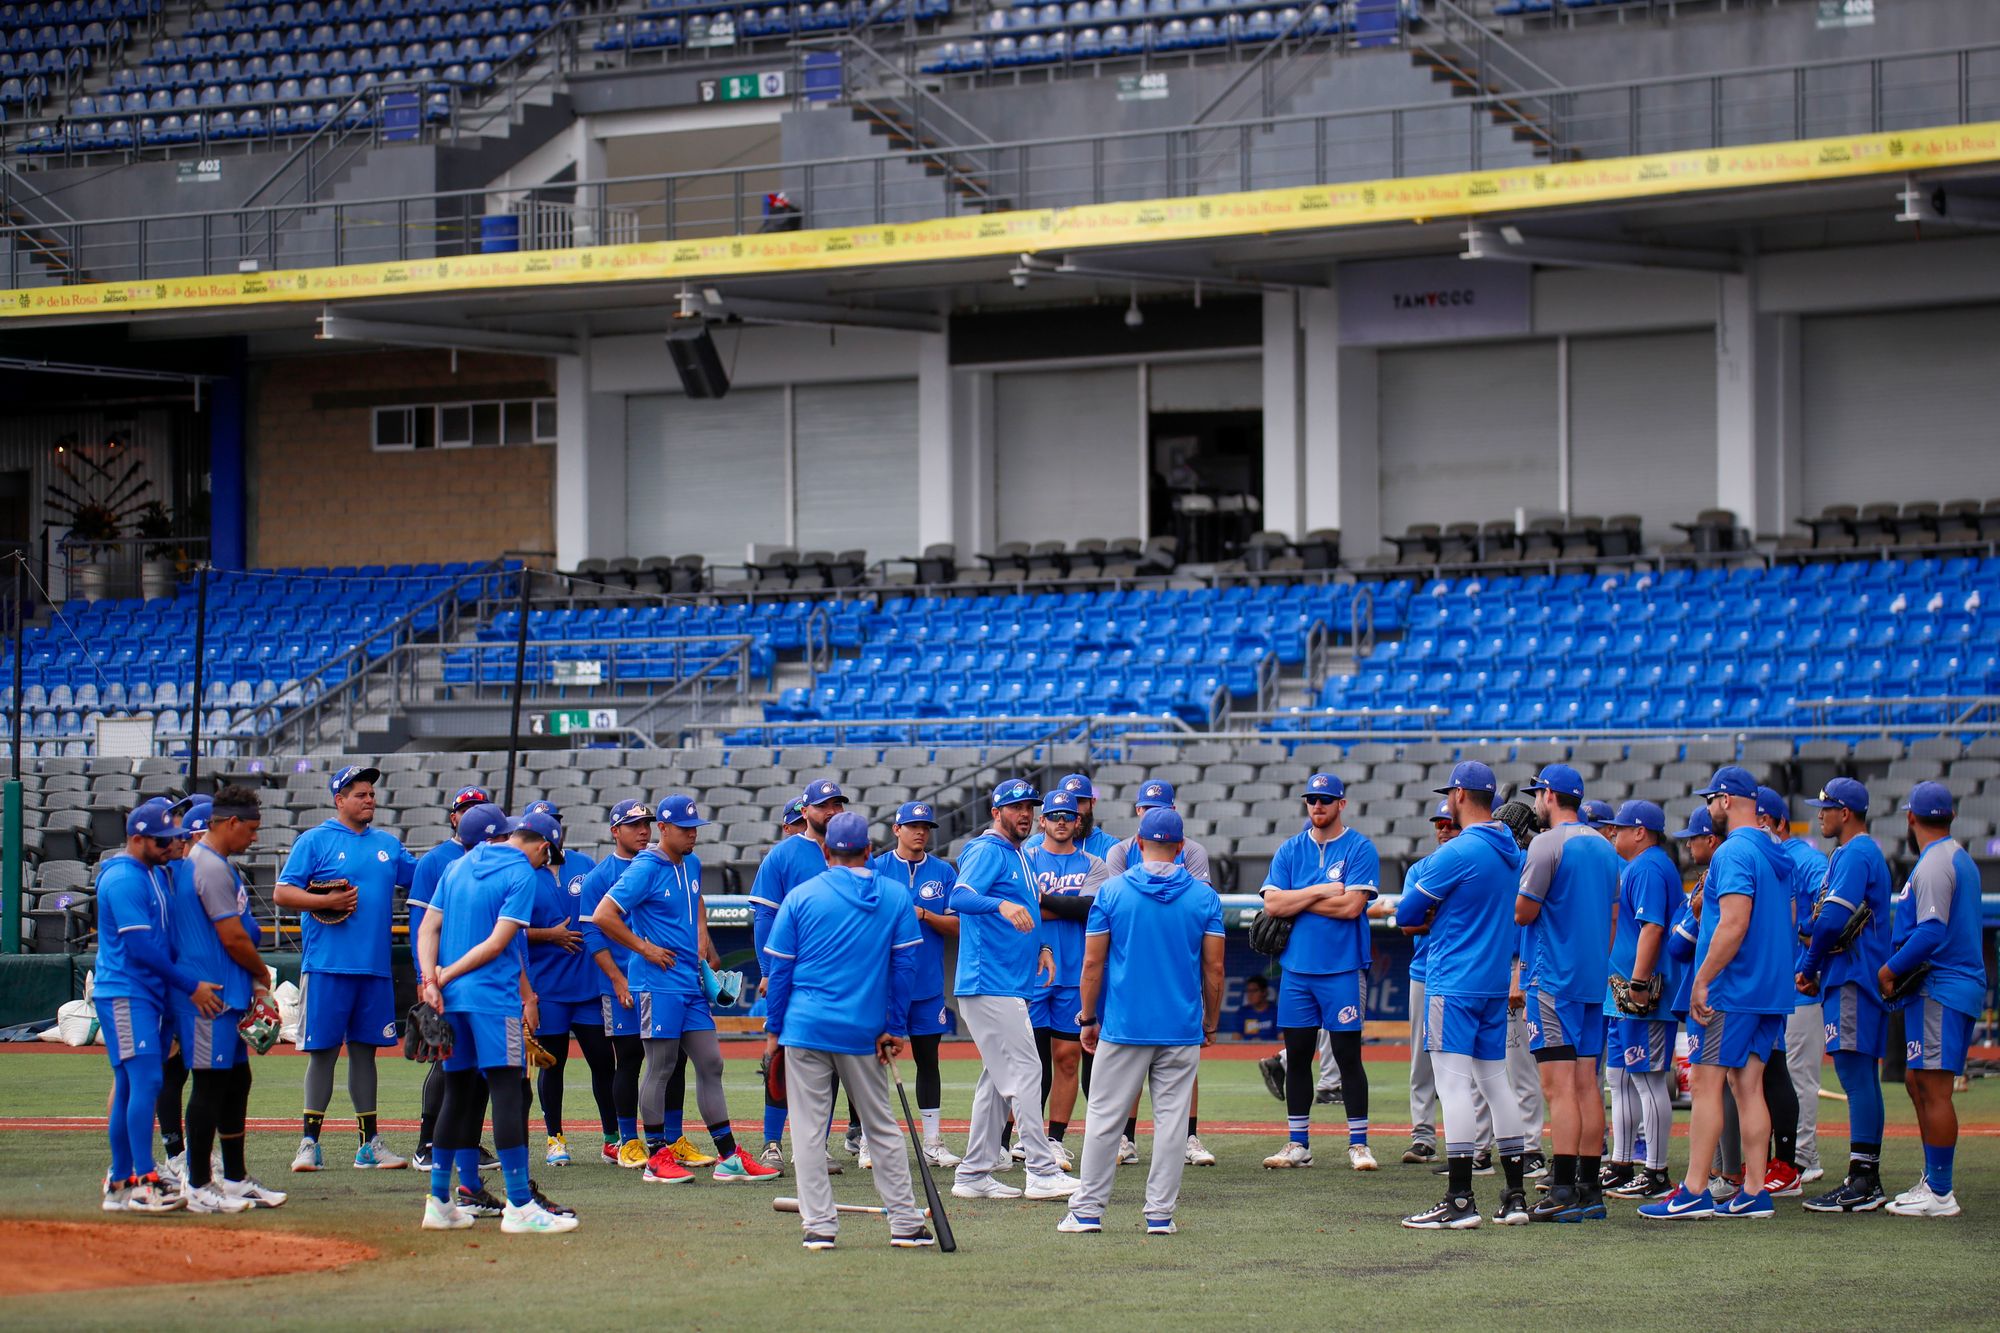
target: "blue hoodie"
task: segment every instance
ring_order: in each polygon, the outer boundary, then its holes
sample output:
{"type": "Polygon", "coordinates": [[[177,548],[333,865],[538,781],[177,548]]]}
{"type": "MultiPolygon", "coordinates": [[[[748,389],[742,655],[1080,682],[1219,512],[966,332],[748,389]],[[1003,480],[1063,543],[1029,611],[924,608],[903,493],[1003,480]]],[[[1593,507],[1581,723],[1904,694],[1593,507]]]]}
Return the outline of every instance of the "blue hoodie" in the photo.
{"type": "Polygon", "coordinates": [[[1758,827],[1734,828],[1716,849],[1704,882],[1701,923],[1693,969],[1699,974],[1707,958],[1721,917],[1721,898],[1741,894],[1751,899],[1751,917],[1738,951],[1708,985],[1708,1006],[1720,1012],[1755,1014],[1789,1014],[1795,1007],[1794,966],[1797,950],[1791,880],[1795,863],[1775,839],[1758,827]]]}
{"type": "Polygon", "coordinates": [[[1159,875],[1141,863],[1107,882],[1096,893],[1085,930],[1086,937],[1110,936],[1099,1003],[1103,1039],[1122,1045],[1199,1046],[1203,1037],[1202,956],[1205,937],[1224,935],[1220,898],[1178,862],[1159,875]]]}
{"type": "Polygon", "coordinates": [[[1509,994],[1520,932],[1514,923],[1514,903],[1526,857],[1505,825],[1490,821],[1472,826],[1425,858],[1407,882],[1394,917],[1399,926],[1418,926],[1430,917],[1429,945],[1426,950],[1426,997],[1503,998],[1509,994]]]}
{"type": "Polygon", "coordinates": [[[790,891],[776,914],[764,951],[767,961],[766,1024],[783,1046],[854,1055],[872,1054],[882,1033],[906,1037],[913,981],[921,935],[912,900],[905,889],[865,867],[832,867],[790,891]]]}
{"type": "MultiPolygon", "coordinates": [[[[524,852],[512,845],[490,845],[453,863],[433,896],[430,910],[442,917],[437,959],[440,969],[464,956],[488,938],[500,920],[511,920],[524,930],[530,921],[535,897],[537,873],[524,852]]],[[[443,989],[446,1012],[519,1016],[522,1011],[520,984],[525,954],[518,931],[515,939],[499,955],[482,966],[450,980],[443,989]]]]}

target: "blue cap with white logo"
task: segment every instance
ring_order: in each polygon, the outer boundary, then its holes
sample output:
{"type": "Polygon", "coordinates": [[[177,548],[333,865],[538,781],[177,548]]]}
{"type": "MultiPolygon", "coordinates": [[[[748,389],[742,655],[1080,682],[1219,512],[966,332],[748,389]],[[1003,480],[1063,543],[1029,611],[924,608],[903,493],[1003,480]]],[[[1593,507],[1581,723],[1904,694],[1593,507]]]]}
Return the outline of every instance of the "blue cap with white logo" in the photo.
{"type": "Polygon", "coordinates": [[[1325,797],[1331,799],[1342,799],[1345,795],[1344,781],[1336,775],[1322,772],[1311,774],[1301,792],[1301,797],[1325,797]]]}
{"type": "Polygon", "coordinates": [[[1927,781],[1916,783],[1902,809],[1922,820],[1949,819],[1954,813],[1954,800],[1949,790],[1942,782],[1927,781]]]}
{"type": "Polygon", "coordinates": [[[913,801],[904,803],[899,807],[894,822],[897,826],[912,825],[924,825],[935,826],[937,822],[935,810],[929,803],[913,801]]]}
{"type": "Polygon", "coordinates": [[[144,836],[159,839],[173,839],[186,836],[186,830],[177,824],[171,810],[170,803],[164,798],[154,798],[139,805],[131,811],[126,822],[127,837],[144,836]]]}
{"type": "Polygon", "coordinates": [[[1781,794],[1769,786],[1759,785],[1755,793],[1756,813],[1758,817],[1771,819],[1783,822],[1789,819],[1788,805],[1781,794]]]}
{"type": "Polygon", "coordinates": [[[534,813],[546,814],[560,823],[562,819],[561,811],[554,803],[544,799],[539,799],[529,803],[523,810],[523,814],[534,813]]]}
{"type": "Polygon", "coordinates": [[[1610,822],[1615,811],[1608,801],[1596,799],[1582,801],[1578,811],[1583,822],[1594,828],[1610,822]]]}
{"type": "Polygon", "coordinates": [[[840,853],[865,852],[870,847],[869,830],[866,818],[857,812],[843,811],[830,818],[826,827],[826,847],[828,851],[840,853]]]}
{"type": "Polygon", "coordinates": [[[781,826],[787,827],[805,822],[804,809],[804,803],[801,799],[795,798],[785,806],[781,816],[781,826]]]}
{"type": "Polygon", "coordinates": [[[847,799],[838,784],[829,779],[817,779],[808,783],[801,798],[801,804],[805,806],[815,806],[837,801],[844,803],[847,799]]]}
{"type": "Polygon", "coordinates": [[[692,796],[678,793],[667,796],[659,802],[655,814],[658,822],[682,828],[697,828],[707,826],[710,822],[701,817],[692,796]]]}
{"type": "Polygon", "coordinates": [[[1827,782],[1817,799],[1808,799],[1805,804],[1819,808],[1844,808],[1860,814],[1866,814],[1869,806],[1869,794],[1864,784],[1852,778],[1836,777],[1827,782]]]}
{"type": "Polygon", "coordinates": [[[1073,773],[1062,778],[1057,785],[1058,790],[1068,793],[1080,800],[1093,800],[1097,798],[1097,792],[1090,777],[1082,773],[1073,773]]]}
{"type": "Polygon", "coordinates": [[[1022,779],[1009,779],[999,784],[994,788],[991,799],[991,807],[995,809],[1017,804],[1039,802],[1040,794],[1032,784],[1022,779]]]}
{"type": "Polygon", "coordinates": [[[1171,809],[1175,803],[1175,790],[1173,784],[1164,780],[1150,779],[1142,784],[1135,805],[1138,810],[1143,811],[1162,808],[1171,809]]]}
{"type": "Polygon", "coordinates": [[[193,837],[207,831],[212,823],[213,801],[209,796],[201,795],[190,799],[181,820],[187,836],[193,837]]]}
{"type": "Polygon", "coordinates": [[[1448,784],[1435,790],[1440,794],[1455,790],[1490,793],[1497,791],[1497,782],[1492,769],[1485,763],[1473,759],[1458,762],[1453,768],[1448,784]]]}
{"type": "Polygon", "coordinates": [[[504,811],[497,805],[489,802],[476,805],[462,812],[455,836],[456,841],[468,850],[482,843],[506,834],[510,822],[504,811]]]}
{"type": "Polygon", "coordinates": [[[332,794],[338,795],[355,782],[368,782],[372,784],[380,778],[380,771],[376,768],[357,765],[350,765],[335,772],[329,779],[329,789],[332,794]]]}
{"type": "Polygon", "coordinates": [[[560,843],[561,831],[559,821],[542,811],[531,811],[507,822],[506,830],[509,835],[525,833],[551,843],[560,843]]]}
{"type": "Polygon", "coordinates": [[[1732,797],[1755,797],[1758,785],[1753,775],[1746,769],[1734,765],[1718,768],[1706,787],[1693,793],[1698,797],[1705,798],[1716,795],[1732,797]]]}
{"type": "Polygon", "coordinates": [[[1613,827],[1635,827],[1663,833],[1665,824],[1664,810],[1654,802],[1643,800],[1628,800],[1619,810],[1616,817],[1604,822],[1613,827]]]}
{"type": "Polygon", "coordinates": [[[1078,813],[1076,797],[1070,793],[1058,790],[1048,793],[1042,801],[1041,812],[1044,817],[1054,814],[1066,814],[1074,816],[1078,813]]]}
{"type": "Polygon", "coordinates": [[[627,825],[653,822],[654,816],[650,803],[645,798],[628,798],[615,803],[610,809],[608,819],[609,826],[614,828],[627,825]]]}
{"type": "Polygon", "coordinates": [[[1456,826],[1457,821],[1450,808],[1448,801],[1441,799],[1430,818],[1433,823],[1444,823],[1456,826]]]}
{"type": "Polygon", "coordinates": [[[1678,839],[1715,836],[1715,831],[1712,818],[1705,806],[1698,806],[1690,814],[1686,827],[1675,832],[1672,836],[1678,839]]]}
{"type": "Polygon", "coordinates": [[[1584,791],[1584,784],[1580,773],[1570,765],[1557,763],[1545,766],[1538,775],[1523,786],[1522,791],[1550,790],[1560,795],[1566,795],[1581,799],[1584,791]]]}
{"type": "Polygon", "coordinates": [[[1179,843],[1184,841],[1184,828],[1182,819],[1178,812],[1169,807],[1162,806],[1148,809],[1139,822],[1137,837],[1142,842],[1169,843],[1179,843]]]}

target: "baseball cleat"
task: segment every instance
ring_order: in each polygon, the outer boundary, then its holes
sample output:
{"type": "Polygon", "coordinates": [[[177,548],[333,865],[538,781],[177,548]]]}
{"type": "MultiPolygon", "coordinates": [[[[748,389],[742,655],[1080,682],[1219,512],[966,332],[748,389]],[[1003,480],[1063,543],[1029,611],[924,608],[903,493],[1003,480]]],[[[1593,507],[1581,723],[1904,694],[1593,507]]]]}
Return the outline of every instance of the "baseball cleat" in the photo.
{"type": "Polygon", "coordinates": [[[1340,1087],[1316,1089],[1314,1096],[1314,1105],[1334,1105],[1343,1103],[1343,1092],[1340,1087]]]}
{"type": "Polygon", "coordinates": [[[454,1205],[458,1211],[473,1219],[499,1217],[504,1213],[505,1203],[483,1188],[475,1190],[462,1185],[456,1188],[454,1195],[454,1205]]]}
{"type": "Polygon", "coordinates": [[[1268,1092],[1275,1099],[1282,1102],[1286,1099],[1285,1080],[1286,1076],[1283,1063],[1276,1055],[1258,1060],[1258,1068],[1268,1092]]]}
{"type": "Polygon", "coordinates": [[[1553,1187],[1548,1194],[1533,1205],[1530,1210],[1530,1220],[1534,1222],[1553,1222],[1563,1220],[1581,1220],[1577,1218],[1565,1218],[1564,1214],[1580,1207],[1577,1191],[1571,1186],[1553,1187]]]}
{"type": "Polygon", "coordinates": [[[1430,1143],[1414,1143],[1401,1157],[1402,1164],[1423,1165],[1435,1162],[1438,1157],[1436,1146],[1430,1143]]]}
{"type": "Polygon", "coordinates": [[[1403,1218],[1401,1225],[1407,1229],[1430,1230],[1461,1230],[1478,1228],[1482,1221],[1472,1195],[1449,1195],[1428,1211],[1403,1218]]]}
{"type": "Polygon", "coordinates": [[[1087,1234],[1100,1233],[1102,1229],[1101,1217],[1087,1217],[1069,1211],[1056,1226],[1058,1232],[1068,1234],[1087,1234]]]}
{"type": "Polygon", "coordinates": [[[1803,1201],[1804,1210],[1825,1213],[1874,1211],[1882,1208],[1889,1200],[1877,1181],[1857,1182],[1851,1175],[1838,1188],[1803,1201]]]}
{"type": "Polygon", "coordinates": [[[1351,1169],[1358,1172],[1370,1172],[1378,1170],[1378,1164],[1367,1144],[1350,1144],[1347,1149],[1347,1156],[1351,1169]]]}
{"type": "Polygon", "coordinates": [[[1908,1205],[1919,1202],[1932,1194],[1927,1178],[1921,1176],[1919,1180],[1912,1188],[1897,1195],[1891,1202],[1895,1204],[1908,1205]]]}
{"type": "Polygon", "coordinates": [[[1283,1147],[1263,1160],[1263,1166],[1268,1169],[1310,1168],[1313,1164],[1312,1152],[1307,1145],[1289,1141],[1283,1147]]]}
{"type": "Polygon", "coordinates": [[[1051,1151],[1058,1168],[1062,1171],[1067,1172],[1073,1171],[1075,1167],[1075,1160],[1065,1143],[1059,1140],[1050,1140],[1051,1151]]]}
{"type": "Polygon", "coordinates": [[[323,1156],[318,1141],[311,1138],[302,1138],[290,1167],[292,1172],[315,1172],[323,1169],[323,1156]]]}
{"type": "Polygon", "coordinates": [[[960,1157],[950,1151],[941,1138],[935,1137],[924,1140],[923,1151],[925,1158],[932,1167],[945,1169],[954,1168],[961,1162],[960,1157]]]}
{"type": "Polygon", "coordinates": [[[187,1155],[185,1151],[168,1158],[157,1166],[157,1172],[163,1183],[176,1188],[183,1188],[187,1179],[187,1155]]]}
{"type": "Polygon", "coordinates": [[[1802,1173],[1794,1166],[1786,1162],[1774,1161],[1768,1164],[1761,1191],[1774,1197],[1792,1197],[1802,1194],[1802,1173]]]}
{"type": "Polygon", "coordinates": [[[1178,1229],[1173,1218],[1157,1218],[1147,1217],[1145,1221],[1145,1234],[1149,1236],[1166,1236],[1176,1234],[1178,1229]]]}
{"type": "MultiPolygon", "coordinates": [[[[825,1153],[825,1170],[830,1177],[844,1174],[844,1168],[840,1161],[835,1157],[829,1147],[825,1153]]],[[[777,1164],[769,1161],[768,1151],[761,1159],[767,1165],[777,1166],[777,1164]]],[[[795,1168],[799,1161],[795,1144],[792,1161],[795,1168]]]]}
{"type": "Polygon", "coordinates": [[[1501,1203],[1492,1216],[1494,1224],[1506,1226],[1527,1225],[1531,1219],[1524,1192],[1520,1191],[1509,1191],[1504,1194],[1501,1203]]]}
{"type": "Polygon", "coordinates": [[[1216,1156],[1208,1150],[1197,1135],[1189,1135],[1186,1142],[1185,1164],[1193,1166],[1216,1166],[1216,1156]]]}
{"type": "Polygon", "coordinates": [[[247,1178],[239,1181],[225,1180],[220,1181],[219,1187],[226,1195],[247,1200],[256,1208],[281,1208],[288,1199],[288,1193],[267,1188],[253,1179],[247,1178]]]}
{"type": "Polygon", "coordinates": [[[1886,1211],[1893,1215],[1907,1217],[1941,1218],[1959,1216],[1962,1210],[1953,1193],[1949,1192],[1940,1195],[1926,1185],[1923,1195],[1905,1203],[1901,1198],[1886,1205],[1886,1211]]]}
{"type": "Polygon", "coordinates": [[[857,1157],[857,1163],[860,1169],[871,1172],[874,1168],[874,1163],[867,1144],[864,1138],[857,1157]]]}
{"type": "Polygon", "coordinates": [[[1529,1179],[1540,1178],[1548,1172],[1548,1163],[1545,1155],[1539,1152],[1530,1152],[1523,1155],[1523,1177],[1529,1179]]]}
{"type": "Polygon", "coordinates": [[[713,1180],[724,1183],[740,1183],[770,1181],[781,1175],[780,1171],[752,1159],[747,1152],[739,1147],[735,1153],[718,1161],[711,1174],[713,1180]]]}
{"type": "Polygon", "coordinates": [[[493,1152],[482,1145],[479,1150],[480,1156],[479,1166],[482,1171],[498,1169],[500,1164],[493,1152]]]}
{"type": "Polygon", "coordinates": [[[234,1214],[248,1211],[254,1206],[249,1200],[225,1194],[213,1182],[189,1188],[186,1193],[186,1206],[189,1213],[204,1214],[234,1214]]]}
{"type": "Polygon", "coordinates": [[[691,1170],[714,1166],[719,1159],[716,1155],[703,1153],[698,1149],[683,1135],[675,1140],[670,1146],[676,1160],[683,1166],[691,1170]]]}
{"type": "Polygon", "coordinates": [[[130,1194],[131,1186],[128,1181],[113,1182],[107,1175],[104,1185],[101,1208],[105,1212],[125,1212],[130,1194]]]}
{"type": "Polygon", "coordinates": [[[1131,1138],[1121,1135],[1118,1146],[1117,1165],[1123,1166],[1137,1164],[1139,1158],[1136,1144],[1131,1138]]]}
{"type": "Polygon", "coordinates": [[[408,1160],[390,1151],[379,1135],[357,1148],[353,1164],[356,1169],[371,1169],[390,1170],[408,1168],[408,1160]]]}
{"type": "Polygon", "coordinates": [[[809,1251],[828,1251],[834,1249],[837,1243],[835,1236],[821,1233],[807,1233],[802,1240],[802,1247],[809,1251]]]}
{"type": "Polygon", "coordinates": [[[647,1148],[643,1140],[635,1137],[624,1141],[619,1147],[617,1154],[617,1165],[624,1169],[639,1169],[645,1166],[652,1155],[647,1148]]]}
{"type": "Polygon", "coordinates": [[[1650,1200],[1668,1197],[1673,1192],[1674,1186],[1665,1169],[1654,1170],[1649,1169],[1637,1174],[1625,1185],[1606,1191],[1614,1197],[1635,1200],[1650,1200]]]}
{"type": "Polygon", "coordinates": [[[1028,1200],[1044,1200],[1068,1198],[1080,1187],[1081,1181],[1061,1170],[1045,1174],[1028,1173],[1023,1195],[1028,1200]]]}
{"type": "Polygon", "coordinates": [[[691,1172],[679,1162],[670,1145],[661,1147],[648,1158],[641,1179],[647,1183],[661,1183],[676,1184],[693,1180],[691,1172]]]}
{"type": "Polygon", "coordinates": [[[934,1246],[935,1240],[929,1231],[921,1228],[915,1232],[892,1234],[890,1243],[893,1248],[922,1248],[934,1246]]]}
{"type": "Polygon", "coordinates": [[[426,1195],[424,1213],[421,1228],[425,1230],[454,1230],[470,1228],[474,1223],[473,1217],[456,1206],[437,1199],[434,1195],[426,1195]]]}
{"type": "Polygon", "coordinates": [[[572,1165],[572,1159],[566,1144],[565,1135],[550,1135],[545,1148],[545,1165],[553,1167],[572,1165]]]}
{"type": "Polygon", "coordinates": [[[532,1201],[518,1207],[510,1203],[504,1207],[500,1230],[505,1234],[551,1235],[576,1230],[579,1220],[573,1216],[558,1216],[532,1201]]]}
{"type": "Polygon", "coordinates": [[[1010,1199],[1022,1197],[1023,1191],[987,1175],[978,1177],[960,1177],[954,1181],[951,1191],[954,1197],[966,1199],[1010,1199]]]}
{"type": "Polygon", "coordinates": [[[620,1164],[620,1143],[607,1140],[601,1147],[599,1161],[616,1166],[620,1164]]]}
{"type": "Polygon", "coordinates": [[[1600,1189],[1610,1192],[1615,1192],[1630,1184],[1638,1175],[1637,1169],[1633,1163],[1608,1163],[1602,1167],[1597,1183],[1600,1189]]]}
{"type": "Polygon", "coordinates": [[[1712,1218],[1716,1213],[1716,1205],[1712,1192],[1705,1190],[1699,1195],[1689,1193],[1682,1184],[1669,1196],[1640,1206],[1637,1211],[1639,1216],[1653,1220],[1683,1220],[1712,1218]]]}
{"type": "Polygon", "coordinates": [[[775,1141],[765,1142],[758,1159],[764,1165],[769,1166],[782,1172],[784,1165],[784,1157],[782,1147],[775,1141]]]}
{"type": "Polygon", "coordinates": [[[1755,1220],[1767,1220],[1775,1216],[1775,1206],[1769,1193],[1761,1189],[1753,1193],[1745,1189],[1717,1208],[1716,1216],[1727,1218],[1745,1218],[1755,1220]]]}
{"type": "Polygon", "coordinates": [[[1800,1180],[1802,1184],[1813,1184],[1825,1178],[1826,1173],[1823,1167],[1816,1165],[1801,1169],[1800,1180]]]}
{"type": "Polygon", "coordinates": [[[128,1190],[124,1211],[151,1214],[163,1213],[185,1208],[186,1196],[166,1186],[155,1171],[128,1182],[128,1190]]]}
{"type": "Polygon", "coordinates": [[[1026,1148],[1017,1140],[1009,1150],[1009,1155],[1014,1163],[1020,1164],[1026,1161],[1026,1148]]]}

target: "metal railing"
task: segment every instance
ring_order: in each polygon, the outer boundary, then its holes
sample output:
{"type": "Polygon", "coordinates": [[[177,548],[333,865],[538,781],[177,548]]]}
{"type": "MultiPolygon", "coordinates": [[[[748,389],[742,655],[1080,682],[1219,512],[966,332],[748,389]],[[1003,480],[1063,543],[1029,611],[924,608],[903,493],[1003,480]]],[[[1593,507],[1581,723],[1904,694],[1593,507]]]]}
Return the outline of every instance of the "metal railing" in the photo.
{"type": "MultiPolygon", "coordinates": [[[[1464,170],[1480,166],[1484,130],[1501,98],[1487,96],[1335,113],[1275,116],[1230,123],[998,142],[979,150],[992,162],[990,192],[1015,207],[1064,206],[1464,170]],[[1217,168],[1197,147],[1219,129],[1232,139],[1231,160],[1217,168]]],[[[1968,122],[2000,116],[2000,44],[1531,91],[1555,105],[1567,150],[1589,157],[1714,147],[1968,122]]],[[[836,227],[977,213],[948,179],[924,176],[925,149],[568,183],[520,192],[522,197],[634,211],[638,241],[669,241],[740,233],[761,212],[763,195],[782,187],[811,227],[836,227]]],[[[288,259],[300,267],[476,254],[489,196],[483,189],[425,195],[329,202],[314,211],[325,227],[292,237],[288,259]]],[[[81,221],[61,230],[77,265],[99,280],[149,279],[233,271],[240,256],[217,242],[262,227],[259,208],[81,221]]],[[[9,242],[10,285],[23,285],[23,226],[0,227],[9,242]]]]}

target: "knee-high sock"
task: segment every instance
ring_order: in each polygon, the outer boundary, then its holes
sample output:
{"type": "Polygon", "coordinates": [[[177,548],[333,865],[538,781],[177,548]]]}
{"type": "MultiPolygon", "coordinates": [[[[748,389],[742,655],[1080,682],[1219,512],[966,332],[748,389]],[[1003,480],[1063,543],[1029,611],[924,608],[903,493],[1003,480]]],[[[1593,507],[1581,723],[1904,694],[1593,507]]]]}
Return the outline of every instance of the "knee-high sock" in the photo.
{"type": "Polygon", "coordinates": [[[1314,1084],[1312,1066],[1318,1035],[1317,1028],[1285,1028],[1282,1033],[1287,1056],[1286,1069],[1286,1099],[1289,1139],[1300,1144],[1309,1144],[1311,1108],[1313,1102],[1314,1084]]]}
{"type": "Polygon", "coordinates": [[[1836,1072],[1849,1099],[1850,1153],[1852,1160],[1872,1170],[1878,1166],[1885,1119],[1885,1108],[1877,1061],[1859,1052],[1841,1051],[1833,1055],[1836,1072]]]}
{"type": "Polygon", "coordinates": [[[438,1116],[442,1105],[445,1074],[441,1064],[433,1063],[428,1066],[421,1088],[421,1105],[419,1139],[420,1148],[428,1147],[435,1139],[438,1116]]]}
{"type": "Polygon", "coordinates": [[[924,1136],[927,1140],[936,1137],[940,1131],[941,1088],[940,1039],[937,1034],[911,1037],[911,1050],[916,1069],[916,1097],[924,1136]]]}
{"type": "Polygon", "coordinates": [[[349,1043],[348,1048],[348,1090],[357,1118],[357,1131],[361,1143],[366,1144],[377,1136],[378,1073],[375,1047],[349,1043]]]}
{"type": "Polygon", "coordinates": [[[1341,1077],[1343,1101],[1347,1111],[1350,1145],[1367,1144],[1369,1128],[1369,1083],[1362,1056],[1362,1034],[1358,1031],[1329,1033],[1331,1050],[1341,1077]]]}
{"type": "Polygon", "coordinates": [[[303,1130],[304,1136],[317,1142],[333,1093],[335,1067],[340,1052],[335,1048],[308,1052],[308,1063],[304,1080],[304,1107],[303,1130]]]}
{"type": "Polygon", "coordinates": [[[523,1068],[496,1068],[486,1072],[493,1119],[496,1154],[500,1160],[508,1201],[518,1207],[531,1202],[533,1197],[530,1183],[526,1138],[528,1082],[523,1068]]]}
{"type": "Polygon", "coordinates": [[[1093,1057],[1091,1052],[1086,1051],[1081,1054],[1079,1065],[1079,1086],[1083,1104],[1087,1109],[1090,1092],[1093,1057]]]}
{"type": "Polygon", "coordinates": [[[245,1134],[248,1102],[253,1084],[252,1066],[246,1061],[227,1071],[228,1079],[222,1105],[216,1122],[223,1164],[223,1175],[226,1180],[239,1181],[247,1179],[245,1134]]]}
{"type": "MultiPolygon", "coordinates": [[[[1799,1116],[1799,1102],[1784,1053],[1781,1048],[1765,1064],[1762,1080],[1765,1100],[1771,1117],[1772,1129],[1772,1160],[1795,1166],[1799,1116]]],[[[1758,1183],[1746,1182],[1746,1188],[1755,1189],[1758,1183]]]]}
{"type": "Polygon", "coordinates": [[[1669,1144],[1672,1128],[1672,1070],[1651,1071],[1628,1074],[1628,1084],[1633,1091],[1639,1110],[1639,1117],[1646,1146],[1644,1166],[1649,1170],[1666,1170],[1669,1144]]]}
{"type": "Polygon", "coordinates": [[[1634,1161],[1638,1131],[1637,1096],[1632,1077],[1622,1066],[1607,1070],[1611,1091],[1611,1127],[1612,1139],[1610,1160],[1616,1163],[1628,1164],[1634,1161]]]}
{"type": "Polygon", "coordinates": [[[537,1075],[538,1093],[547,1134],[554,1137],[563,1133],[562,1114],[564,1079],[569,1051],[569,1039],[566,1033],[543,1043],[556,1062],[551,1066],[540,1070],[537,1075]]]}
{"type": "Polygon", "coordinates": [[[156,1100],[156,1115],[167,1155],[171,1157],[180,1155],[185,1149],[185,1127],[183,1115],[183,1097],[189,1078],[189,1070],[180,1051],[176,1048],[163,1062],[161,1090],[156,1100]]]}
{"type": "Polygon", "coordinates": [[[666,1086],[664,1115],[662,1124],[664,1137],[670,1142],[678,1141],[683,1135],[688,1057],[686,1050],[682,1047],[675,1062],[674,1068],[666,1086]]]}
{"type": "Polygon", "coordinates": [[[153,1135],[157,1101],[163,1077],[162,1062],[158,1056],[134,1056],[122,1062],[127,1081],[127,1097],[124,1109],[123,1123],[131,1163],[130,1174],[142,1177],[156,1170],[157,1165],[153,1151],[153,1135]]]}
{"type": "Polygon", "coordinates": [[[593,1099],[600,1113],[601,1130],[606,1141],[615,1141],[618,1133],[615,1094],[616,1057],[611,1042],[600,1026],[578,1026],[573,1032],[589,1070],[593,1099]]]}
{"type": "Polygon", "coordinates": [[[637,1121],[645,1054],[643,1040],[634,1034],[611,1038],[616,1064],[613,1087],[613,1096],[621,1141],[638,1137],[637,1121]]]}
{"type": "Polygon", "coordinates": [[[234,1073],[234,1068],[226,1070],[206,1069],[192,1071],[193,1090],[187,1105],[186,1126],[187,1179],[192,1187],[211,1183],[211,1159],[223,1106],[228,1097],[234,1073]]]}

